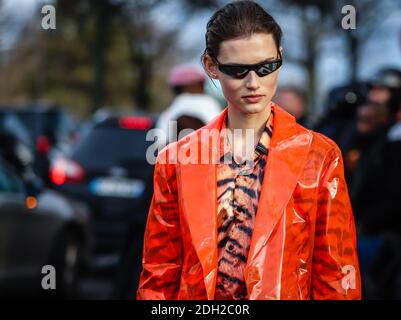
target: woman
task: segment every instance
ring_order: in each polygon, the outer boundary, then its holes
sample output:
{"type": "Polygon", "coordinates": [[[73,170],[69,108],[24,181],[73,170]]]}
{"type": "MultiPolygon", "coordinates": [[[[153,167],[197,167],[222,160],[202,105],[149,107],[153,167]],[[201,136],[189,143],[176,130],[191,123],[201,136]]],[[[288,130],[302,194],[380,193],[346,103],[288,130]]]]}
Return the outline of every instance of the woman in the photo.
{"type": "Polygon", "coordinates": [[[298,125],[293,117],[271,101],[276,89],[278,73],[282,60],[281,29],[273,18],[253,1],[239,1],[228,4],[213,15],[207,25],[206,38],[206,49],[202,59],[207,75],[220,81],[228,106],[223,112],[204,127],[176,143],[171,144],[161,151],[155,169],[154,194],[149,213],[144,244],[143,269],[137,294],[139,299],[360,299],[360,279],[353,216],[343,172],[343,165],[340,151],[333,141],[298,125]],[[190,161],[183,161],[178,156],[196,152],[211,154],[211,161],[199,163],[199,155],[190,156],[190,161]],[[219,151],[204,133],[215,130],[222,132],[219,151]],[[242,152],[249,146],[249,140],[252,144],[251,153],[242,152]],[[232,136],[238,129],[242,134],[232,136]],[[251,139],[244,133],[251,131],[251,139]],[[232,155],[233,161],[224,161],[232,155]]]}

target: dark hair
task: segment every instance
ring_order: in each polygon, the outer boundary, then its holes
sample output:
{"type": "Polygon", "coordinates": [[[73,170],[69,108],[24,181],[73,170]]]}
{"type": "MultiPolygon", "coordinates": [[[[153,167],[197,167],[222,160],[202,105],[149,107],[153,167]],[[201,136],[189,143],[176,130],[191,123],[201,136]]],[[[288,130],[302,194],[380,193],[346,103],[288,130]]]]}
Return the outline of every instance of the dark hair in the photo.
{"type": "Polygon", "coordinates": [[[220,43],[226,40],[230,40],[236,38],[250,36],[255,33],[265,33],[272,34],[278,50],[279,50],[281,44],[282,32],[281,28],[271,15],[264,10],[261,6],[254,2],[249,0],[244,1],[236,1],[226,5],[214,13],[208,22],[205,36],[206,44],[206,48],[204,54],[206,53],[211,57],[217,57],[219,53],[220,43]]]}

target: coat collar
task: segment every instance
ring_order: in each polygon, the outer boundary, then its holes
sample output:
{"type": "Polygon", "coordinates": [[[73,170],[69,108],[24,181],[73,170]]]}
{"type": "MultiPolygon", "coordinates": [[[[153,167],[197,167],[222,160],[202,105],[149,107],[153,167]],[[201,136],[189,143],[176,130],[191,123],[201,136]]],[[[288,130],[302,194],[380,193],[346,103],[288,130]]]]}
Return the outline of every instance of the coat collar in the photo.
{"type": "MultiPolygon", "coordinates": [[[[312,134],[307,130],[296,124],[294,117],[289,114],[277,105],[273,103],[272,107],[274,112],[273,125],[273,134],[271,139],[262,187],[247,264],[245,268],[245,279],[248,279],[248,270],[254,260],[269,239],[287,204],[295,188],[304,167],[312,138],[312,134]]],[[[194,247],[201,262],[208,299],[213,299],[216,284],[218,255],[217,244],[217,197],[216,172],[217,166],[213,164],[179,164],[180,186],[182,197],[182,210],[187,220],[194,247]]],[[[202,130],[197,130],[194,135],[198,138],[187,143],[182,143],[182,149],[195,147],[210,154],[212,160],[219,156],[218,149],[215,145],[206,148],[202,142],[200,134],[202,130]]],[[[220,130],[227,114],[227,108],[204,127],[204,129],[216,129],[220,130]]]]}

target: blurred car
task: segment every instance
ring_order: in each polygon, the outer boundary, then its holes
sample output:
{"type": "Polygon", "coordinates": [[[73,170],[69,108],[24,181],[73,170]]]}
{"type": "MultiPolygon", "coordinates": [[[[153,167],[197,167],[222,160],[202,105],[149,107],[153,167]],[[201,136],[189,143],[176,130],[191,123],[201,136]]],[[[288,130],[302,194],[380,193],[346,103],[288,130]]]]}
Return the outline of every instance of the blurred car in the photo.
{"type": "Polygon", "coordinates": [[[85,268],[89,268],[91,239],[88,224],[89,211],[85,205],[69,198],[53,190],[44,189],[40,181],[33,173],[29,157],[21,158],[22,153],[17,151],[20,142],[18,138],[6,132],[0,132],[0,297],[75,297],[79,282],[79,278],[85,268]],[[44,265],[51,265],[55,267],[56,273],[56,290],[42,290],[41,281],[44,276],[41,272],[44,265]]]}
{"type": "Polygon", "coordinates": [[[22,126],[27,133],[23,135],[30,137],[28,143],[33,147],[35,160],[34,167],[35,172],[47,183],[51,151],[57,149],[62,149],[69,145],[70,139],[74,139],[74,123],[72,119],[62,108],[53,105],[37,104],[30,104],[22,107],[15,107],[9,106],[0,108],[0,114],[7,115],[18,120],[19,127],[18,131],[22,131],[22,126]]]}
{"type": "Polygon", "coordinates": [[[130,232],[135,229],[137,233],[141,235],[144,229],[148,210],[153,191],[153,165],[146,160],[146,151],[153,141],[146,141],[146,136],[149,130],[155,127],[155,116],[146,114],[136,114],[132,115],[110,115],[103,119],[91,123],[75,149],[70,154],[58,158],[51,164],[50,177],[55,189],[83,201],[88,204],[93,215],[91,221],[94,234],[94,253],[96,254],[98,267],[114,268],[118,264],[122,247],[130,232]]]}
{"type": "Polygon", "coordinates": [[[22,143],[29,148],[33,148],[33,145],[27,129],[17,116],[15,114],[13,109],[7,108],[0,108],[0,132],[6,132],[15,136],[22,143]]]}

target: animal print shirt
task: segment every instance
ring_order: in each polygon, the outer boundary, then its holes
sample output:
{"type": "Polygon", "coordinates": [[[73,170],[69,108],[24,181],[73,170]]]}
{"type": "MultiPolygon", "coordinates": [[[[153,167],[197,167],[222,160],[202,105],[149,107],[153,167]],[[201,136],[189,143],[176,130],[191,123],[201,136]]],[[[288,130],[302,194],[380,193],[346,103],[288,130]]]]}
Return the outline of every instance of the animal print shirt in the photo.
{"type": "MultiPolygon", "coordinates": [[[[223,157],[231,158],[231,151],[226,152],[220,151],[221,159],[217,169],[218,223],[218,273],[216,286],[215,299],[220,300],[242,300],[246,299],[247,293],[244,277],[244,270],[247,260],[258,204],[264,173],[264,169],[267,159],[269,143],[272,135],[273,113],[271,113],[265,127],[260,139],[253,153],[253,163],[238,164],[233,160],[231,164],[223,163],[223,157]]],[[[229,150],[230,148],[223,149],[222,145],[228,140],[221,138],[220,145],[221,150],[229,150]]],[[[222,130],[226,128],[226,124],[224,121],[222,130]]]]}

